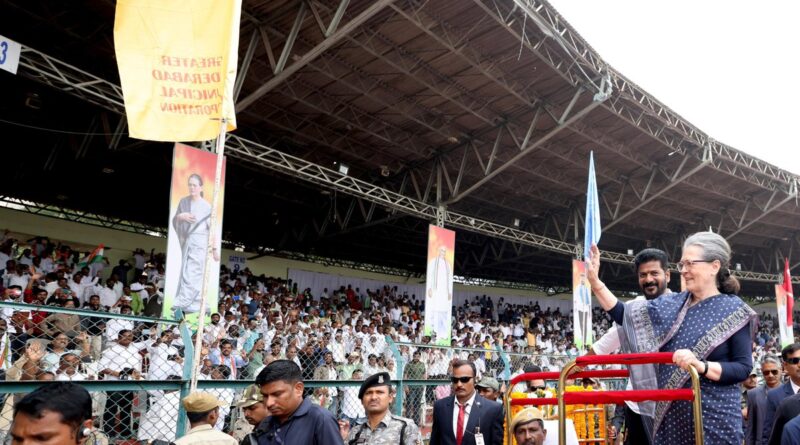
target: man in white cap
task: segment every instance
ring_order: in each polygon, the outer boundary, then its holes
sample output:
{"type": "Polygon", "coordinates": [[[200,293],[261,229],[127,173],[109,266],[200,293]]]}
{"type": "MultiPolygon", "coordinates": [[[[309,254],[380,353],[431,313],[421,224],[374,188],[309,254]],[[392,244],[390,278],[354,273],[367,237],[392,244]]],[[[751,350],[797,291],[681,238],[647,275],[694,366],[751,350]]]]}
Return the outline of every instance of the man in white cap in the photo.
{"type": "Polygon", "coordinates": [[[189,445],[193,444],[214,445],[238,445],[237,441],[232,437],[213,428],[219,417],[219,408],[222,404],[217,398],[210,394],[202,392],[197,392],[190,395],[183,399],[182,403],[190,423],[191,429],[182,437],[175,442],[176,445],[189,445]]]}

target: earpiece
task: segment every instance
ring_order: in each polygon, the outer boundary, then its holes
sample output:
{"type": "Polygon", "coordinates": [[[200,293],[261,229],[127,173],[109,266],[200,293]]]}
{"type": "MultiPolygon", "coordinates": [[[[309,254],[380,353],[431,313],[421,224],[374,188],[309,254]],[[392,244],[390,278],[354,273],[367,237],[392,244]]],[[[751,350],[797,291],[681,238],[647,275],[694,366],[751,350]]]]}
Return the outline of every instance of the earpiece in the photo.
{"type": "Polygon", "coordinates": [[[92,429],[84,427],[85,428],[81,428],[77,438],[77,443],[80,444],[83,439],[89,438],[92,434],[93,433],[92,429]]]}

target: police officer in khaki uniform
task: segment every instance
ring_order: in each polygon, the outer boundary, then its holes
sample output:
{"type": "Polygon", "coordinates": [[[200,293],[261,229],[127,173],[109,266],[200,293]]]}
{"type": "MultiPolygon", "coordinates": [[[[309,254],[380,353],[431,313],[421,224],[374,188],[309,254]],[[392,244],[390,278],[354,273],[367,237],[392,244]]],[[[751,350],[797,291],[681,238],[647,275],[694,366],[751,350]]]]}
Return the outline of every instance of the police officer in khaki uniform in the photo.
{"type": "Polygon", "coordinates": [[[351,429],[348,422],[340,421],[340,429],[346,445],[422,445],[422,439],[417,425],[410,419],[391,414],[389,410],[394,401],[394,394],[389,374],[382,372],[371,376],[365,380],[360,389],[358,395],[364,407],[367,417],[366,422],[351,429]]]}
{"type": "Polygon", "coordinates": [[[254,384],[247,387],[243,393],[240,400],[236,403],[236,407],[240,409],[240,414],[234,424],[232,435],[236,439],[240,441],[240,445],[255,445],[258,441],[258,436],[265,434],[265,430],[258,427],[262,420],[269,416],[269,412],[263,402],[263,396],[260,391],[260,387],[254,384]]]}
{"type": "Polygon", "coordinates": [[[518,445],[543,445],[546,438],[547,432],[544,427],[544,420],[542,412],[536,408],[531,407],[521,411],[514,416],[511,422],[510,429],[518,445]]]}
{"type": "Polygon", "coordinates": [[[219,417],[219,407],[223,404],[217,398],[210,394],[201,392],[190,394],[190,395],[183,399],[182,403],[186,411],[191,427],[187,434],[175,441],[175,445],[190,445],[194,444],[213,445],[238,445],[237,441],[232,437],[213,428],[219,417]]]}

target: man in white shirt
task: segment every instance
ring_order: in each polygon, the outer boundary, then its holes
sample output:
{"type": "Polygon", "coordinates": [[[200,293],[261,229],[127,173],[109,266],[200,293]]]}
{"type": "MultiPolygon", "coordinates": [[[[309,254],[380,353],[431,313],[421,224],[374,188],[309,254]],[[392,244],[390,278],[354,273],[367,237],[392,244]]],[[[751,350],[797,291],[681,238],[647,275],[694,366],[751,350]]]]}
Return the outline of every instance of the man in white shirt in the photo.
{"type": "Polygon", "coordinates": [[[85,374],[79,371],[81,360],[79,356],[71,352],[67,352],[60,357],[59,364],[56,374],[56,381],[81,381],[88,380],[88,376],[85,374]]]}
{"type": "Polygon", "coordinates": [[[15,286],[19,286],[23,289],[26,289],[30,278],[28,266],[18,263],[15,270],[7,273],[7,283],[6,287],[15,286]]]}
{"type": "Polygon", "coordinates": [[[329,346],[332,353],[334,362],[341,364],[345,362],[345,346],[341,330],[337,330],[334,337],[329,346]]]}
{"type": "MultiPolygon", "coordinates": [[[[359,386],[346,386],[341,389],[343,394],[342,399],[342,412],[343,420],[348,421],[351,427],[358,423],[362,423],[366,418],[366,414],[362,403],[358,396],[359,390],[359,386]]],[[[355,369],[350,380],[355,380],[359,381],[363,380],[363,372],[359,369],[355,369]]]]}
{"type": "MultiPolygon", "coordinates": [[[[118,333],[117,343],[104,351],[99,364],[100,374],[104,376],[104,380],[141,380],[142,358],[139,351],[147,345],[140,343],[133,344],[133,334],[131,330],[124,329],[118,333]]],[[[103,416],[103,425],[107,434],[113,439],[117,438],[126,439],[132,436],[131,427],[131,417],[134,391],[109,391],[105,410],[103,416]],[[119,426],[120,432],[118,437],[116,425],[117,412],[119,412],[119,426]]]]}
{"type": "MultiPolygon", "coordinates": [[[[130,320],[116,318],[112,318],[107,321],[105,333],[106,341],[110,343],[115,341],[124,330],[132,331],[134,327],[134,322],[130,320]]],[[[121,307],[120,313],[124,315],[130,315],[131,311],[131,307],[126,305],[121,307]]]]}
{"type": "Polygon", "coordinates": [[[168,390],[164,391],[153,391],[148,403],[149,407],[140,422],[137,438],[140,441],[160,440],[170,442],[174,442],[176,437],[177,425],[179,411],[180,397],[180,391],[174,390],[168,390]]]}
{"type": "Polygon", "coordinates": [[[165,329],[155,341],[148,346],[148,351],[150,360],[148,376],[148,380],[166,380],[169,376],[174,375],[178,376],[182,375],[182,368],[183,360],[178,349],[172,345],[173,338],[173,333],[171,329],[165,329]]]}

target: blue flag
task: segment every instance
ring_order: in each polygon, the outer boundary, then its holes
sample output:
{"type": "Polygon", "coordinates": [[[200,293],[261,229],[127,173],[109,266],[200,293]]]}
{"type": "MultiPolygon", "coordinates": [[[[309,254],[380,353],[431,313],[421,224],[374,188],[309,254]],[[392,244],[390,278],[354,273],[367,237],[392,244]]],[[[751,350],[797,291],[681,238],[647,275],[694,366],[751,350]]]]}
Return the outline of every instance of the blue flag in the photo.
{"type": "Polygon", "coordinates": [[[593,156],[593,152],[590,152],[590,158],[586,202],[585,223],[584,246],[583,252],[585,261],[589,261],[590,252],[592,244],[598,244],[601,237],[601,232],[600,211],[594,165],[593,156]]]}
{"type": "MultiPolygon", "coordinates": [[[[573,301],[574,343],[580,351],[590,347],[593,342],[591,299],[590,287],[586,278],[586,264],[576,260],[573,264],[573,301]]],[[[590,158],[585,219],[584,250],[584,260],[588,263],[592,244],[597,244],[601,236],[599,205],[593,158],[593,152],[590,152],[590,158]]]]}

